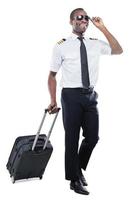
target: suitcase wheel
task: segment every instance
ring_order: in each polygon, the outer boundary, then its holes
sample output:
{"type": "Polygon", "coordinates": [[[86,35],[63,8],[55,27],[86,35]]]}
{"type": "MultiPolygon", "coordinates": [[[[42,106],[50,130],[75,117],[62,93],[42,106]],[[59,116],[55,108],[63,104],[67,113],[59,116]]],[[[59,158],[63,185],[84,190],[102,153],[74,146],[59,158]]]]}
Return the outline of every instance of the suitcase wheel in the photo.
{"type": "Polygon", "coordinates": [[[40,176],[40,178],[39,176],[40,180],[44,177],[40,176]]]}

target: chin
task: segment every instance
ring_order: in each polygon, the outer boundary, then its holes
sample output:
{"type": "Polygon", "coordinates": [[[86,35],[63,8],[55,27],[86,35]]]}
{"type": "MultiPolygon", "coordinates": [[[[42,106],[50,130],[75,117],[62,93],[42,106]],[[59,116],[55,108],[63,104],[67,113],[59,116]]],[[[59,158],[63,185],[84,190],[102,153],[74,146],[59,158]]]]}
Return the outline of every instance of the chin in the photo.
{"type": "Polygon", "coordinates": [[[84,34],[86,30],[79,30],[75,31],[77,30],[73,31],[77,34],[83,35],[84,34]]]}
{"type": "Polygon", "coordinates": [[[84,34],[86,31],[86,30],[84,30],[80,32],[82,33],[80,34],[84,34]]]}
{"type": "Polygon", "coordinates": [[[85,33],[87,29],[86,27],[80,30],[81,33],[85,33]]]}

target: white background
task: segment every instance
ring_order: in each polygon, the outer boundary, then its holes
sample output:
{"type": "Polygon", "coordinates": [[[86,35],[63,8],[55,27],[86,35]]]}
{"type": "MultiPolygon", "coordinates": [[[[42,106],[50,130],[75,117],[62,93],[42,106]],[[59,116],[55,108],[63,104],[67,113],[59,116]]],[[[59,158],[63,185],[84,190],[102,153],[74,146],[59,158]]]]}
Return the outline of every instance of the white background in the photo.
{"type": "MultiPolygon", "coordinates": [[[[133,153],[134,149],[133,144],[133,133],[134,135],[133,120],[134,107],[133,86],[134,82],[133,77],[133,43],[134,45],[133,37],[134,33],[133,29],[133,10],[132,1],[110,0],[112,1],[100,0],[91,1],[87,0],[73,0],[63,1],[59,0],[55,1],[51,0],[47,2],[42,0],[1,0],[0,5],[0,138],[0,196],[4,195],[4,199],[10,198],[16,200],[33,199],[56,199],[58,198],[71,199],[111,200],[116,199],[129,200],[134,199],[133,190],[134,174],[133,153]],[[100,61],[100,70],[99,79],[96,89],[99,94],[100,128],[100,140],[93,153],[86,173],[85,174],[89,184],[88,189],[90,192],[90,196],[83,196],[75,193],[69,189],[69,182],[64,180],[64,132],[62,123],[61,112],[60,113],[52,134],[51,139],[54,149],[52,156],[49,162],[42,180],[34,180],[12,184],[6,166],[9,155],[14,142],[15,138],[21,135],[35,134],[39,125],[44,109],[50,102],[47,86],[47,80],[52,49],[56,42],[63,38],[66,38],[71,32],[71,27],[69,24],[69,15],[71,11],[78,7],[83,7],[90,16],[100,16],[109,30],[119,41],[124,49],[124,54],[117,56],[103,56],[100,61]]],[[[90,37],[95,37],[105,40],[101,32],[90,23],[87,33],[90,37]]],[[[60,107],[60,89],[59,85],[60,73],[57,77],[58,83],[57,100],[60,107]]]]}

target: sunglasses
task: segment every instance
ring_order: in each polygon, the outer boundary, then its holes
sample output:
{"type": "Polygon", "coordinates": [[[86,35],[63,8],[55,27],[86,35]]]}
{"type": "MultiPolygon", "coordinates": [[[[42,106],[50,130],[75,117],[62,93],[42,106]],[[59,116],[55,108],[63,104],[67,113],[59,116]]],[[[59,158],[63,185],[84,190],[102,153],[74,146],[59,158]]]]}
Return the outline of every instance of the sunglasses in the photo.
{"type": "Polygon", "coordinates": [[[77,15],[79,16],[75,16],[74,19],[80,21],[84,19],[87,21],[89,21],[90,17],[86,15],[77,15]]]}

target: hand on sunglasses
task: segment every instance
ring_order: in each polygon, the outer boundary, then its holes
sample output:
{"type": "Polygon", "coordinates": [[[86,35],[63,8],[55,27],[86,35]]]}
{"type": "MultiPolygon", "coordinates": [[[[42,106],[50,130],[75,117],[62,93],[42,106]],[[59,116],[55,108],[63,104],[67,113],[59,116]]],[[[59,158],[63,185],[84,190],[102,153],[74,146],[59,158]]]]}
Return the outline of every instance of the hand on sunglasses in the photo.
{"type": "Polygon", "coordinates": [[[94,25],[98,28],[104,27],[104,25],[103,20],[99,17],[92,17],[92,19],[91,20],[94,25]]]}
{"type": "Polygon", "coordinates": [[[85,20],[88,22],[90,20],[96,27],[102,29],[100,28],[104,27],[104,24],[101,18],[99,17],[92,17],[92,18],[87,15],[77,15],[79,16],[75,16],[74,19],[80,21],[84,19],[85,20]]]}

